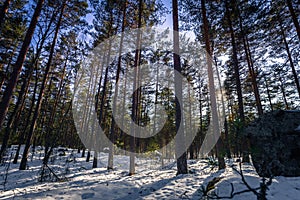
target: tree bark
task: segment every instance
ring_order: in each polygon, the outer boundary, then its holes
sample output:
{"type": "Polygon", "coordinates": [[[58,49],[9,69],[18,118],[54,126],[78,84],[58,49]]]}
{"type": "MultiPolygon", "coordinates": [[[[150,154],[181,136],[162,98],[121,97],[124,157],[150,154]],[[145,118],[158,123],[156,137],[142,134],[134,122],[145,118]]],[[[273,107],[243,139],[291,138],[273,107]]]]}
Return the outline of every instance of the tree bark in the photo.
{"type": "Polygon", "coordinates": [[[298,92],[298,96],[300,97],[300,86],[297,72],[296,71],[292,57],[289,47],[288,43],[286,39],[285,33],[282,25],[280,21],[280,23],[281,33],[283,42],[284,42],[286,52],[288,56],[288,60],[290,64],[291,70],[292,68],[292,72],[294,79],[294,83],[295,81],[296,88],[298,92]]]}
{"type": "MultiPolygon", "coordinates": [[[[201,0],[201,6],[203,22],[204,35],[206,51],[206,58],[208,70],[209,88],[211,106],[212,120],[213,129],[214,135],[219,135],[221,134],[219,124],[219,120],[218,115],[216,98],[215,93],[215,88],[213,70],[213,64],[211,48],[210,44],[209,29],[208,20],[206,15],[206,11],[205,0],[201,0]]],[[[215,145],[218,160],[219,168],[220,169],[218,170],[226,168],[225,167],[224,155],[223,157],[221,151],[222,138],[220,137],[217,142],[216,147],[215,145]]]]}
{"type": "MultiPolygon", "coordinates": [[[[127,0],[124,2],[123,15],[121,33],[121,37],[119,49],[118,58],[117,70],[116,77],[115,89],[114,94],[114,98],[112,107],[113,113],[116,111],[117,98],[119,93],[119,87],[118,83],[121,70],[121,63],[123,46],[124,34],[125,28],[126,12],[127,4],[127,0]]],[[[114,150],[115,132],[115,121],[113,116],[112,119],[110,130],[110,149],[108,159],[108,164],[107,168],[108,170],[113,169],[113,162],[114,150]]]]}
{"type": "Polygon", "coordinates": [[[13,112],[6,126],[4,137],[1,148],[0,153],[0,162],[2,159],[3,154],[6,149],[11,132],[14,132],[17,128],[21,114],[22,111],[25,103],[25,97],[27,94],[29,88],[29,84],[33,73],[36,66],[37,66],[40,55],[44,44],[47,38],[48,33],[55,18],[55,15],[53,14],[48,25],[46,30],[42,37],[41,41],[38,42],[39,46],[37,50],[36,56],[34,57],[32,62],[32,66],[25,74],[25,79],[22,85],[21,90],[19,93],[18,100],[15,107],[13,112]]]}
{"type": "MultiPolygon", "coordinates": [[[[181,149],[186,149],[185,145],[183,114],[181,111],[184,109],[180,107],[184,104],[182,104],[182,77],[175,73],[175,96],[177,99],[175,102],[176,118],[176,122],[175,120],[177,135],[175,143],[175,152],[177,160],[177,175],[180,174],[186,174],[188,173],[187,164],[187,154],[185,150],[183,154],[181,149]]],[[[179,73],[181,73],[182,69],[181,68],[180,57],[179,34],[179,30],[178,7],[178,0],[172,0],[173,28],[173,54],[174,70],[178,72],[179,73]]]]}
{"type": "Polygon", "coordinates": [[[17,84],[22,67],[26,57],[27,52],[33,36],[38,20],[41,13],[42,7],[44,3],[44,0],[39,0],[36,7],[24,40],[19,54],[16,63],[15,63],[11,77],[5,90],[0,105],[0,128],[1,128],[4,122],[10,103],[11,99],[13,95],[13,92],[17,84]]]}
{"type": "Polygon", "coordinates": [[[243,25],[242,22],[242,18],[238,10],[239,20],[239,24],[241,32],[244,48],[245,53],[249,71],[252,85],[253,90],[255,97],[258,114],[260,117],[263,113],[263,111],[260,96],[258,87],[256,79],[256,74],[253,65],[253,61],[251,55],[251,53],[247,36],[244,31],[243,25]]]}
{"type": "MultiPolygon", "coordinates": [[[[138,73],[138,69],[140,61],[140,57],[141,35],[141,30],[140,30],[142,23],[142,8],[143,0],[139,0],[138,17],[138,26],[135,44],[136,48],[135,49],[134,70],[133,84],[133,88],[132,107],[131,114],[132,120],[130,129],[131,133],[132,136],[135,136],[136,132],[136,131],[133,125],[138,122],[138,93],[135,89],[138,83],[138,77],[139,77],[138,73]]],[[[130,138],[130,158],[129,175],[134,175],[135,173],[135,160],[136,144],[135,137],[131,137],[130,138]]]]}
{"type": "Polygon", "coordinates": [[[24,149],[22,158],[19,169],[21,170],[25,170],[26,168],[29,149],[33,135],[36,125],[37,119],[39,115],[43,97],[45,89],[46,84],[50,70],[53,57],[56,43],[59,31],[63,16],[64,10],[66,6],[66,0],[62,5],[60,14],[56,27],[51,47],[48,61],[46,67],[45,72],[40,90],[39,95],[33,117],[28,136],[27,137],[25,147],[24,149]]]}
{"type": "MultiPolygon", "coordinates": [[[[243,128],[245,121],[244,109],[241,84],[240,76],[240,72],[238,63],[238,59],[237,54],[238,56],[236,44],[235,35],[232,22],[231,16],[231,12],[229,8],[229,4],[227,0],[225,2],[226,12],[228,23],[230,31],[231,40],[232,48],[232,52],[234,68],[234,74],[236,81],[236,87],[238,98],[238,107],[239,119],[241,122],[243,128]]],[[[243,162],[248,162],[250,161],[248,151],[249,147],[248,146],[248,142],[242,139],[243,145],[242,143],[243,149],[242,148],[243,154],[243,162]]],[[[240,127],[237,131],[238,134],[240,134],[240,127]]]]}
{"type": "MultiPolygon", "coordinates": [[[[19,136],[18,147],[18,148],[15,155],[13,163],[16,164],[18,160],[20,149],[21,145],[25,139],[26,131],[30,121],[34,106],[34,104],[36,96],[38,84],[38,77],[36,77],[34,89],[32,97],[31,103],[28,114],[24,127],[24,131],[23,129],[19,136]]],[[[16,130],[17,126],[14,126],[14,130],[16,130]]]]}
{"type": "Polygon", "coordinates": [[[17,117],[19,112],[22,111],[24,104],[23,105],[23,100],[27,94],[28,90],[28,83],[30,80],[33,70],[29,69],[25,75],[25,78],[20,90],[18,99],[15,106],[13,111],[9,118],[9,119],[6,126],[2,143],[0,151],[0,163],[2,159],[7,147],[10,135],[12,131],[12,126],[15,122],[16,117],[17,117]]]}

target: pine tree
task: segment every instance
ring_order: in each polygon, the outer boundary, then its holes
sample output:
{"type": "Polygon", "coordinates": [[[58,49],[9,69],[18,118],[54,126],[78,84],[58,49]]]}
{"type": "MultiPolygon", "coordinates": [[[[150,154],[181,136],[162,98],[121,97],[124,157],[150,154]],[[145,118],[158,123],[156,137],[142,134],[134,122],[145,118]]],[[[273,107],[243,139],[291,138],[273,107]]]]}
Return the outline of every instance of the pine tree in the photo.
{"type": "MultiPolygon", "coordinates": [[[[18,81],[22,67],[26,57],[27,52],[37,24],[44,2],[44,0],[39,0],[36,6],[35,11],[34,13],[25,37],[21,48],[16,62],[14,66],[12,74],[4,93],[0,105],[0,128],[1,128],[4,122],[6,115],[8,111],[9,105],[11,101],[12,96],[18,81]]],[[[7,144],[8,142],[3,140],[3,144],[7,144]]],[[[5,138],[8,140],[8,137],[5,138]]],[[[1,148],[5,149],[5,147],[1,148]]],[[[1,153],[3,153],[3,150],[2,151],[1,153]]]]}

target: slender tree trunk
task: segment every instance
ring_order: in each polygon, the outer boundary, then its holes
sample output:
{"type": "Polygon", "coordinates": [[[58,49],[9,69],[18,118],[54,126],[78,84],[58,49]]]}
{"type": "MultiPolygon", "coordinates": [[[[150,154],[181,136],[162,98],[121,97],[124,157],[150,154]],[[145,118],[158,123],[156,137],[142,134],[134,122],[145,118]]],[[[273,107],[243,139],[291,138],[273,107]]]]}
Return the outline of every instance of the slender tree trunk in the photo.
{"type": "Polygon", "coordinates": [[[289,105],[287,101],[286,92],[285,90],[283,81],[280,72],[279,74],[279,78],[280,88],[283,96],[283,100],[285,105],[285,109],[289,110],[287,109],[289,109],[289,105]]]}
{"type": "MultiPolygon", "coordinates": [[[[97,69],[96,76],[91,75],[90,80],[91,88],[93,85],[93,87],[92,91],[96,91],[96,89],[97,85],[95,84],[98,77],[99,77],[99,71],[101,75],[100,76],[102,76],[103,68],[104,63],[100,63],[99,62],[100,66],[98,64],[96,71],[97,69]],[[93,80],[94,76],[96,78],[93,80]]],[[[99,99],[101,84],[101,79],[100,77],[99,87],[96,94],[95,110],[93,110],[93,106],[89,106],[90,108],[90,112],[97,112],[99,104],[99,99]]],[[[95,142],[97,139],[95,137],[95,130],[96,118],[93,118],[92,125],[92,129],[90,139],[91,140],[90,143],[92,144],[95,144],[95,142]]],[[[92,168],[97,168],[98,159],[97,158],[97,147],[94,145],[94,155],[92,168]]],[[[102,61],[104,59],[105,53],[104,52],[103,57],[102,61]]],[[[89,90],[90,92],[90,87],[89,90]]],[[[94,94],[89,94],[92,95],[94,94]]]]}
{"type": "MultiPolygon", "coordinates": [[[[38,84],[38,77],[36,77],[35,84],[34,88],[33,95],[27,118],[24,127],[24,131],[23,129],[19,136],[19,139],[18,144],[19,142],[18,148],[15,155],[13,163],[16,164],[18,159],[21,145],[25,139],[26,131],[30,121],[34,106],[38,84]]],[[[15,131],[17,128],[17,126],[15,126],[14,129],[15,131]]]]}
{"type": "Polygon", "coordinates": [[[229,25],[230,32],[231,38],[233,58],[234,69],[236,82],[236,86],[238,97],[239,115],[240,120],[243,122],[244,122],[245,118],[244,114],[244,110],[242,94],[241,84],[239,67],[238,63],[236,42],[235,37],[234,31],[230,14],[231,13],[229,9],[228,1],[226,1],[226,9],[227,17],[229,25]]]}
{"type": "MultiPolygon", "coordinates": [[[[203,23],[204,35],[206,50],[206,58],[208,69],[209,88],[211,107],[212,116],[212,120],[214,135],[218,135],[222,133],[219,126],[219,122],[215,92],[215,88],[213,70],[213,65],[212,54],[210,44],[209,31],[209,27],[207,18],[206,13],[205,0],[201,0],[201,4],[203,23]]],[[[219,165],[219,169],[223,169],[225,168],[225,164],[224,157],[221,153],[221,149],[222,139],[220,136],[216,145],[216,151],[219,165]]]]}
{"type": "Polygon", "coordinates": [[[216,56],[215,59],[215,63],[216,69],[218,80],[218,81],[220,88],[222,102],[224,122],[224,132],[225,138],[224,140],[227,157],[227,158],[231,159],[231,155],[229,137],[228,123],[225,111],[225,107],[224,94],[222,88],[221,80],[218,68],[216,56]]]}
{"type": "Polygon", "coordinates": [[[100,104],[99,121],[100,124],[103,120],[103,116],[105,100],[106,95],[107,91],[108,74],[109,64],[109,62],[111,54],[111,47],[112,43],[110,39],[109,43],[107,59],[106,64],[105,74],[104,78],[104,82],[102,94],[100,104]]]}
{"type": "MultiPolygon", "coordinates": [[[[138,91],[134,91],[138,83],[138,76],[139,78],[138,69],[140,61],[140,56],[141,50],[140,52],[141,40],[141,30],[140,30],[142,23],[142,8],[143,0],[139,0],[138,19],[138,27],[135,46],[136,46],[135,52],[134,67],[134,74],[133,87],[132,108],[131,117],[132,115],[132,120],[130,129],[131,133],[132,136],[136,136],[135,135],[137,131],[134,127],[134,123],[137,123],[139,118],[137,114],[138,114],[138,91]]],[[[130,158],[129,175],[134,175],[135,173],[135,160],[136,144],[135,137],[131,137],[130,138],[130,158]]]]}
{"type": "MultiPolygon", "coordinates": [[[[181,108],[182,102],[182,77],[175,73],[175,97],[178,99],[175,101],[176,117],[176,123],[175,121],[176,127],[177,135],[175,143],[175,150],[177,161],[177,175],[180,174],[186,174],[188,173],[187,164],[187,156],[186,151],[183,153],[179,153],[183,151],[182,150],[182,149],[186,149],[185,146],[184,127],[183,117],[183,113],[180,111],[183,111],[183,108],[181,108]]],[[[180,53],[179,36],[179,30],[178,7],[178,0],[172,0],[172,4],[173,24],[173,54],[174,70],[178,72],[179,73],[181,73],[182,69],[181,68],[180,58],[179,51],[180,53]]]]}
{"type": "MultiPolygon", "coordinates": [[[[45,156],[42,163],[47,164],[53,149],[56,143],[55,138],[54,140],[52,139],[51,141],[51,136],[53,133],[55,121],[55,116],[57,113],[58,102],[60,102],[61,97],[61,93],[64,86],[64,81],[66,70],[68,60],[69,56],[69,52],[67,52],[63,69],[63,72],[60,78],[61,78],[59,85],[59,88],[57,94],[56,93],[54,104],[52,108],[48,122],[46,134],[45,139],[46,142],[45,143],[46,148],[49,148],[50,146],[50,150],[49,152],[45,152],[45,156]]],[[[49,87],[49,95],[51,92],[51,86],[52,84],[50,82],[49,87]]]]}
{"type": "Polygon", "coordinates": [[[242,23],[242,19],[240,13],[238,13],[239,17],[239,24],[241,32],[244,48],[245,53],[249,71],[251,79],[252,86],[256,101],[256,105],[258,113],[261,116],[263,113],[263,111],[260,96],[258,87],[256,79],[256,75],[254,70],[253,63],[251,56],[251,53],[249,45],[247,38],[247,36],[244,32],[243,24],[242,23]]]}
{"type": "Polygon", "coordinates": [[[53,14],[50,21],[44,34],[43,35],[38,48],[35,59],[34,57],[33,59],[32,66],[26,73],[24,82],[19,93],[18,100],[15,107],[13,114],[10,116],[10,120],[8,121],[5,133],[0,152],[0,161],[2,160],[2,156],[5,150],[6,149],[10,134],[13,131],[11,130],[15,130],[19,122],[19,118],[25,102],[25,97],[27,93],[29,86],[30,80],[34,71],[35,67],[36,67],[45,41],[52,24],[55,18],[53,14]],[[13,129],[11,127],[14,122],[15,124],[13,129]],[[15,115],[17,115],[16,119],[18,120],[15,120],[15,115]]]}
{"type": "MultiPolygon", "coordinates": [[[[127,86],[127,73],[125,69],[124,74],[124,81],[123,85],[124,84],[123,92],[122,109],[122,113],[125,113],[126,98],[127,94],[126,96],[127,86]]],[[[122,138],[123,136],[124,148],[124,149],[128,151],[129,149],[127,145],[128,145],[129,141],[127,141],[127,136],[126,138],[122,129],[120,134],[122,138]]],[[[122,128],[124,125],[124,117],[126,116],[122,115],[121,126],[122,128]]],[[[130,68],[129,67],[129,62],[126,62],[126,69],[130,68]]],[[[125,152],[126,154],[126,151],[125,152]]]]}
{"type": "MultiPolygon", "coordinates": [[[[118,61],[116,77],[116,81],[114,95],[113,105],[112,108],[114,114],[116,111],[117,98],[119,94],[119,87],[118,83],[121,70],[121,64],[123,45],[124,36],[125,26],[126,14],[127,0],[126,0],[124,4],[123,13],[122,25],[121,32],[121,37],[119,50],[118,61]]],[[[108,164],[107,168],[108,170],[113,169],[113,160],[114,150],[115,132],[115,121],[113,116],[112,119],[110,130],[110,148],[108,160],[108,164]]]]}
{"type": "Polygon", "coordinates": [[[270,92],[271,94],[271,92],[269,88],[269,84],[265,76],[264,75],[264,79],[266,87],[268,99],[271,109],[271,111],[275,110],[273,109],[273,105],[272,100],[270,92]]]}
{"type": "MultiPolygon", "coordinates": [[[[198,80],[200,85],[199,88],[199,118],[200,122],[199,124],[200,128],[199,133],[200,131],[199,141],[200,139],[199,144],[198,151],[200,154],[201,145],[205,145],[203,143],[204,133],[205,135],[203,128],[203,120],[202,107],[203,109],[202,101],[203,103],[202,98],[202,91],[201,89],[203,84],[202,83],[201,79],[201,75],[199,72],[198,80]]],[[[198,155],[201,157],[204,155],[198,155]]]]}
{"type": "Polygon", "coordinates": [[[14,66],[13,71],[11,75],[11,77],[5,90],[0,105],[0,128],[1,128],[5,119],[10,103],[11,99],[13,95],[13,92],[17,84],[22,67],[26,57],[27,52],[33,36],[42,8],[43,4],[44,4],[44,0],[39,0],[37,4],[31,21],[25,37],[16,62],[14,66]]]}
{"type": "Polygon", "coordinates": [[[290,64],[291,70],[292,68],[292,72],[294,79],[294,80],[298,94],[299,98],[300,96],[300,85],[298,77],[298,74],[295,68],[291,53],[289,47],[284,30],[282,26],[282,24],[280,24],[282,38],[285,46],[286,51],[288,56],[288,60],[290,64]]]}
{"type": "Polygon", "coordinates": [[[6,150],[10,135],[12,131],[12,126],[15,121],[16,117],[19,112],[19,111],[23,109],[22,104],[23,100],[23,98],[24,100],[28,90],[27,84],[28,86],[27,82],[29,82],[32,74],[32,70],[30,70],[25,74],[25,78],[20,91],[19,94],[18,99],[15,106],[13,111],[9,118],[9,119],[6,126],[2,143],[0,151],[0,162],[2,159],[3,155],[5,151],[6,150]]]}
{"type": "MultiPolygon", "coordinates": [[[[190,92],[191,94],[191,88],[189,83],[188,86],[188,99],[189,103],[188,108],[188,113],[189,117],[187,125],[188,124],[189,126],[189,130],[191,131],[195,131],[192,128],[192,109],[191,104],[192,106],[191,102],[192,102],[191,96],[190,92]]],[[[190,146],[189,149],[190,160],[191,159],[195,159],[195,141],[193,141],[190,146]]]]}
{"type": "Polygon", "coordinates": [[[286,0],[287,5],[291,15],[293,22],[295,26],[296,30],[299,40],[300,42],[300,26],[296,15],[292,4],[292,0],[286,0]]]}
{"type": "Polygon", "coordinates": [[[44,75],[38,98],[36,108],[33,117],[28,136],[27,137],[25,146],[22,158],[19,169],[21,170],[25,170],[26,169],[27,161],[28,154],[30,145],[36,125],[37,119],[39,115],[43,97],[46,84],[50,70],[53,57],[56,43],[59,31],[60,26],[63,16],[64,10],[66,6],[66,0],[62,5],[61,11],[60,14],[56,27],[54,36],[51,47],[48,61],[46,66],[45,75],[44,75]]]}
{"type": "MultiPolygon", "coordinates": [[[[225,2],[227,18],[230,31],[233,57],[234,71],[236,82],[236,87],[238,98],[239,116],[239,120],[240,120],[243,128],[245,121],[244,109],[241,84],[240,76],[240,72],[238,63],[237,50],[235,38],[235,35],[232,22],[230,13],[231,13],[230,9],[229,8],[228,1],[226,0],[225,2]]],[[[243,142],[242,147],[243,145],[243,162],[250,162],[248,150],[249,149],[247,141],[242,140],[243,142]]],[[[239,135],[241,130],[238,129],[237,132],[239,135]]]]}

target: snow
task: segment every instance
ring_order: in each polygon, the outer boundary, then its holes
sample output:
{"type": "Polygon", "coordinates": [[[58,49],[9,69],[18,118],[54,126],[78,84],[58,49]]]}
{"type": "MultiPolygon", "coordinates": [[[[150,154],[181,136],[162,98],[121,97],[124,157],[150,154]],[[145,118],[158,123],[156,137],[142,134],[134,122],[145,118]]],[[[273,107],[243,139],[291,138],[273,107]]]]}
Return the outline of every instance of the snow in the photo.
{"type": "MultiPolygon", "coordinates": [[[[136,158],[136,167],[137,173],[132,176],[128,176],[128,169],[129,157],[122,155],[114,155],[115,170],[107,171],[106,166],[108,155],[107,153],[100,153],[98,159],[98,168],[92,169],[93,156],[88,164],[85,158],[81,158],[81,153],[77,154],[77,150],[68,150],[65,155],[59,155],[60,151],[55,151],[49,163],[49,167],[61,178],[61,181],[51,182],[52,181],[39,182],[43,154],[43,150],[40,146],[33,157],[29,156],[28,170],[22,171],[18,170],[19,164],[13,164],[9,158],[0,168],[0,199],[99,199],[118,199],[122,200],[147,199],[201,199],[203,194],[201,188],[205,188],[214,178],[221,177],[220,181],[216,183],[210,194],[214,193],[221,197],[225,197],[230,196],[232,183],[235,192],[241,191],[247,189],[240,176],[233,168],[239,169],[239,164],[231,160],[227,160],[227,169],[219,171],[208,159],[196,160],[189,160],[188,164],[190,173],[176,176],[176,163],[171,160],[164,160],[166,164],[162,169],[159,160],[147,158],[136,158]],[[7,180],[4,185],[5,177],[7,180]]],[[[277,200],[288,199],[299,199],[300,193],[300,177],[275,177],[269,188],[267,199],[277,200]]],[[[251,164],[243,164],[242,169],[247,183],[253,188],[259,187],[261,179],[257,174],[251,164]]],[[[256,199],[256,196],[251,192],[235,195],[233,199],[243,200],[256,199]]],[[[11,150],[12,155],[15,153],[11,150]]]]}

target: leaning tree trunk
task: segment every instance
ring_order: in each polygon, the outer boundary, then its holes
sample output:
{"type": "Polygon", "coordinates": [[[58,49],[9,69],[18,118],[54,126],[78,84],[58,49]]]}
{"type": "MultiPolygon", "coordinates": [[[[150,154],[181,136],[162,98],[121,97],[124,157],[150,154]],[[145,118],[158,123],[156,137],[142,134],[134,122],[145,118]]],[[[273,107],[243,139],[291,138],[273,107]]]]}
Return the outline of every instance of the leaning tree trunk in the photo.
{"type": "Polygon", "coordinates": [[[28,153],[29,153],[29,149],[33,135],[36,125],[37,119],[39,115],[43,98],[47,80],[48,80],[48,75],[50,71],[52,61],[54,53],[56,43],[59,31],[59,30],[63,16],[64,10],[66,6],[66,1],[65,1],[62,6],[59,18],[56,27],[53,40],[52,43],[48,60],[46,67],[45,72],[40,90],[36,106],[33,117],[28,136],[27,137],[25,147],[24,149],[22,158],[19,169],[21,170],[25,170],[26,169],[28,153]]]}
{"type": "Polygon", "coordinates": [[[48,33],[55,18],[54,15],[53,15],[50,21],[44,34],[43,35],[35,57],[34,58],[32,63],[32,67],[25,73],[25,79],[22,85],[21,90],[19,93],[18,100],[15,107],[13,112],[7,124],[4,135],[0,152],[0,162],[2,159],[3,154],[6,149],[11,132],[15,131],[19,123],[19,119],[25,103],[25,97],[27,94],[29,87],[30,80],[34,71],[34,70],[38,63],[38,60],[40,56],[43,46],[47,38],[48,33]]]}
{"type": "Polygon", "coordinates": [[[296,30],[299,40],[300,42],[300,26],[296,15],[292,4],[292,0],[286,0],[287,5],[289,9],[293,22],[295,26],[296,30]]]}
{"type": "Polygon", "coordinates": [[[256,78],[256,74],[253,65],[253,61],[251,55],[251,53],[247,36],[244,31],[243,25],[242,22],[242,18],[238,10],[239,20],[239,25],[241,32],[244,48],[246,58],[250,75],[252,86],[255,97],[257,110],[259,115],[261,116],[263,113],[263,111],[260,96],[257,82],[256,78]]]}
{"type": "Polygon", "coordinates": [[[280,22],[280,24],[282,39],[284,43],[286,52],[288,56],[288,60],[290,64],[291,70],[292,68],[292,72],[294,79],[294,83],[295,81],[296,88],[298,92],[299,98],[300,96],[300,86],[298,76],[298,74],[295,68],[295,67],[292,57],[286,37],[282,24],[280,22]]]}
{"type": "Polygon", "coordinates": [[[44,0],[39,0],[36,7],[32,18],[28,29],[25,37],[16,62],[14,66],[12,74],[7,86],[4,92],[2,100],[0,104],[0,128],[1,128],[4,122],[10,103],[11,99],[13,95],[13,92],[17,84],[22,67],[24,62],[34,33],[39,17],[41,13],[42,7],[44,3],[44,0]]]}

